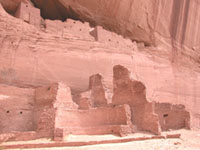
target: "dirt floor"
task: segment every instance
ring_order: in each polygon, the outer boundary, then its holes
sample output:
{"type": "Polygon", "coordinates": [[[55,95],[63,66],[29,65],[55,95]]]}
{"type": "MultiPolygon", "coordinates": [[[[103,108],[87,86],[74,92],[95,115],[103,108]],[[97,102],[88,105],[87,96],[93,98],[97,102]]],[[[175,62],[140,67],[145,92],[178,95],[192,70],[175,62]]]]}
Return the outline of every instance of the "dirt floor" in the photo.
{"type": "MultiPolygon", "coordinates": [[[[141,141],[136,141],[124,143],[110,144],[101,144],[88,146],[70,147],[63,147],[55,148],[57,147],[47,148],[36,148],[34,149],[41,150],[200,150],[200,130],[189,131],[187,130],[179,130],[177,131],[172,131],[163,133],[163,134],[176,133],[181,133],[181,138],[169,139],[156,139],[141,141]]],[[[97,141],[115,139],[119,139],[120,137],[115,136],[111,135],[99,136],[80,136],[70,135],[64,139],[68,142],[89,141],[97,141]]],[[[47,139],[41,139],[39,140],[29,141],[23,142],[25,141],[17,142],[10,142],[2,143],[2,146],[7,145],[25,144],[44,143],[51,143],[53,142],[47,139]]],[[[140,137],[147,137],[152,135],[150,135],[141,133],[139,134],[131,135],[123,138],[140,137]]],[[[26,149],[29,150],[31,149],[26,149]]]]}

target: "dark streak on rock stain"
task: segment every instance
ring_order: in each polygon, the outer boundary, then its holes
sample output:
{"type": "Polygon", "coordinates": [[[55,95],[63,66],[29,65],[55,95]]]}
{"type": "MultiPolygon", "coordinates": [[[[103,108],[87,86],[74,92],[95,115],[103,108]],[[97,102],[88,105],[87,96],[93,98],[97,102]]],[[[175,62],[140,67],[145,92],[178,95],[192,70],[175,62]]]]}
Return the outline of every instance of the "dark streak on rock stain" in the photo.
{"type": "MultiPolygon", "coordinates": [[[[185,0],[179,0],[181,1],[175,0],[173,0],[173,4],[171,16],[170,27],[170,35],[172,40],[171,43],[173,48],[172,51],[172,62],[177,61],[177,58],[176,58],[178,54],[176,43],[176,40],[177,42],[179,36],[177,36],[179,26],[180,28],[181,26],[181,16],[183,9],[183,7],[185,0]]],[[[186,25],[185,26],[186,28],[186,25]]],[[[181,40],[182,42],[182,39],[181,40]]]]}
{"type": "Polygon", "coordinates": [[[173,6],[172,10],[171,19],[170,24],[171,22],[170,27],[170,34],[172,38],[172,40],[176,40],[177,32],[179,24],[181,12],[183,4],[183,1],[179,1],[175,0],[173,2],[173,6]]]}
{"type": "Polygon", "coordinates": [[[185,40],[185,36],[187,27],[189,12],[190,4],[190,0],[185,0],[186,2],[185,1],[184,15],[183,24],[182,29],[181,44],[182,46],[185,40]]]}

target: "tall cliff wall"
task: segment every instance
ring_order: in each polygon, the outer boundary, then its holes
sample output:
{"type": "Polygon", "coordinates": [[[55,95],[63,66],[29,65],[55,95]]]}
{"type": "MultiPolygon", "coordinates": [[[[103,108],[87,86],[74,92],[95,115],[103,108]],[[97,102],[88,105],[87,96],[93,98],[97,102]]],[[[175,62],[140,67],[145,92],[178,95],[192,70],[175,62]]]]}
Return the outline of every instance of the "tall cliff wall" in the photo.
{"type": "MultiPolygon", "coordinates": [[[[195,125],[200,127],[200,113],[199,108],[200,104],[199,100],[200,96],[199,92],[200,84],[198,61],[193,62],[194,58],[198,57],[198,50],[194,48],[187,50],[181,49],[181,63],[172,63],[171,58],[177,59],[172,55],[176,50],[176,42],[181,43],[183,37],[187,37],[182,43],[183,47],[187,44],[186,40],[198,43],[198,19],[194,19],[193,11],[198,14],[198,9],[193,9],[198,6],[197,1],[191,0],[189,13],[187,18],[193,18],[185,25],[178,20],[178,24],[173,25],[173,32],[169,28],[172,23],[183,15],[177,15],[174,20],[170,18],[173,1],[169,1],[166,5],[164,1],[154,5],[151,4],[157,1],[142,1],[138,2],[134,1],[132,5],[128,5],[127,1],[120,5],[121,9],[116,6],[111,11],[98,11],[94,13],[98,19],[101,15],[108,19],[113,18],[112,22],[107,25],[112,29],[120,29],[116,32],[126,33],[120,31],[123,30],[122,24],[125,26],[124,29],[128,29],[132,24],[135,25],[134,21],[138,19],[145,20],[146,17],[142,17],[136,14],[141,14],[146,15],[152,13],[143,13],[143,11],[159,11],[153,7],[158,6],[160,11],[153,17],[147,16],[151,19],[150,26],[145,25],[145,21],[139,21],[140,23],[132,32],[127,32],[138,38],[137,33],[143,37],[142,41],[149,41],[146,37],[153,36],[154,41],[162,40],[162,36],[166,46],[171,43],[175,45],[173,48],[164,48],[164,46],[143,48],[138,50],[137,48],[127,49],[113,47],[93,40],[88,40],[69,34],[62,36],[54,32],[41,31],[33,26],[13,17],[9,15],[0,6],[0,83],[8,84],[22,87],[27,86],[34,86],[45,85],[54,82],[61,81],[72,87],[73,92],[85,90],[88,86],[88,78],[91,74],[102,73],[105,78],[105,81],[111,88],[112,84],[112,69],[114,65],[120,64],[125,66],[131,70],[134,78],[143,82],[147,88],[147,99],[162,102],[168,102],[185,104],[187,109],[191,111],[193,116],[195,125]],[[131,6],[142,8],[144,5],[146,9],[141,9],[141,13],[133,13],[133,19],[129,19],[128,24],[123,20],[127,14],[119,13],[122,8],[122,10],[127,10],[131,6]],[[117,17],[121,18],[115,27],[115,17],[109,15],[117,13],[117,17]],[[182,35],[183,28],[186,29],[185,36],[182,35]],[[154,18],[158,15],[165,17],[162,21],[162,17],[154,18]],[[141,34],[137,28],[143,29],[141,34]],[[184,54],[188,54],[189,57],[184,57],[184,54]],[[171,23],[167,21],[173,20],[171,23]],[[178,27],[175,31],[174,27],[178,27]],[[196,26],[196,30],[192,27],[196,26]],[[196,35],[195,39],[192,35],[196,35]],[[180,26],[188,26],[186,27],[179,27],[180,26]],[[141,28],[144,26],[148,28],[141,28]],[[150,31],[156,31],[155,33],[150,31]]],[[[78,18],[84,20],[84,14],[80,11],[88,5],[87,11],[91,9],[95,12],[95,6],[100,3],[97,1],[88,2],[78,1],[74,2],[70,1],[61,1],[66,8],[68,2],[75,13],[80,14],[78,18]],[[76,12],[75,8],[81,10],[76,12]]],[[[109,8],[113,2],[113,7],[117,4],[112,1],[105,1],[105,6],[109,8]]],[[[174,9],[179,6],[184,8],[187,6],[181,0],[179,4],[175,4],[174,9]]],[[[98,23],[98,21],[86,18],[94,23],[98,23]]],[[[101,25],[107,26],[106,20],[101,25]]],[[[180,9],[180,12],[185,12],[186,9],[180,9]]]]}
{"type": "Polygon", "coordinates": [[[168,47],[173,48],[172,52],[172,61],[176,61],[177,57],[180,55],[186,55],[198,61],[200,56],[199,47],[200,36],[199,23],[200,13],[199,8],[200,6],[198,0],[180,0],[182,1],[172,0],[165,1],[159,0],[110,0],[111,1],[103,0],[89,0],[85,1],[79,0],[70,0],[66,1],[62,0],[51,1],[39,0],[32,0],[33,3],[42,10],[42,15],[47,18],[60,18],[64,19],[68,17],[84,21],[88,21],[92,24],[97,24],[102,26],[109,30],[114,31],[124,36],[137,41],[142,41],[146,43],[146,45],[163,45],[168,47]]]}
{"type": "MultiPolygon", "coordinates": [[[[147,45],[151,45],[164,46],[171,54],[171,58],[172,62],[180,60],[182,56],[186,56],[190,58],[190,59],[199,63],[200,53],[199,43],[200,39],[199,28],[199,23],[200,13],[199,8],[200,6],[198,0],[180,0],[182,1],[172,0],[165,1],[159,0],[109,0],[111,1],[103,0],[89,0],[85,1],[79,0],[47,0],[31,0],[35,5],[41,9],[41,13],[44,18],[53,19],[59,19],[63,20],[70,18],[89,22],[93,25],[100,25],[107,29],[115,32],[136,41],[143,42],[147,45]]],[[[29,0],[0,0],[4,7],[8,12],[13,13],[16,9],[20,1],[31,1],[29,0]]]]}

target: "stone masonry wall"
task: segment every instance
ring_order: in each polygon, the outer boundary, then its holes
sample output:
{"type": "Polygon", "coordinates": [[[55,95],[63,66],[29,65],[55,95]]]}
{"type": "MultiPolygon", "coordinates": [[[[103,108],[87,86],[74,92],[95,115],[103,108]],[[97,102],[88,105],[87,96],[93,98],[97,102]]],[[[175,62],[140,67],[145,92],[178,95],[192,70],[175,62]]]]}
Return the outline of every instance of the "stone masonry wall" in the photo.
{"type": "Polygon", "coordinates": [[[36,8],[30,4],[28,3],[21,2],[15,14],[15,17],[19,18],[26,22],[35,26],[39,28],[41,24],[41,19],[42,21],[40,14],[40,9],[36,8]]]}
{"type": "Polygon", "coordinates": [[[190,113],[186,110],[184,105],[173,105],[169,103],[156,103],[155,106],[155,112],[158,114],[159,118],[159,122],[161,126],[161,129],[164,131],[171,129],[178,129],[185,128],[189,129],[190,127],[190,113]]]}
{"type": "Polygon", "coordinates": [[[65,135],[68,134],[84,134],[88,135],[99,134],[118,134],[122,135],[123,134],[132,133],[133,131],[131,121],[131,116],[130,109],[128,105],[121,105],[123,106],[109,107],[92,108],[88,110],[70,110],[64,109],[66,110],[61,110],[61,109],[57,111],[56,122],[56,128],[63,129],[65,135]],[[123,127],[127,129],[123,131],[123,127]]]}
{"type": "Polygon", "coordinates": [[[33,119],[34,99],[34,90],[30,88],[20,88],[6,85],[0,84],[0,134],[3,133],[8,133],[14,131],[24,132],[27,131],[32,131],[33,129],[33,119]]]}
{"type": "Polygon", "coordinates": [[[138,129],[152,132],[156,134],[160,134],[160,128],[159,124],[158,117],[154,112],[153,104],[147,101],[146,96],[146,88],[142,82],[134,80],[130,78],[130,72],[124,67],[120,65],[116,65],[113,69],[113,85],[114,89],[113,90],[114,92],[112,100],[112,104],[117,105],[123,104],[127,104],[130,105],[132,113],[132,123],[137,126],[138,129]]]}

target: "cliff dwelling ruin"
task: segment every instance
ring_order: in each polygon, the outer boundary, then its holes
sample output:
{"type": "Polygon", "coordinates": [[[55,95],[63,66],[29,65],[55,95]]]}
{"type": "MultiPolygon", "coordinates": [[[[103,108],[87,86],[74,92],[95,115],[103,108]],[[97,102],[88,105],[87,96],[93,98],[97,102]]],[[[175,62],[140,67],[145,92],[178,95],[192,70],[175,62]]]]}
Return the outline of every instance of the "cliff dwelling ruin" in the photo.
{"type": "Polygon", "coordinates": [[[142,82],[132,79],[131,79],[129,70],[123,66],[117,64],[113,69],[113,95],[111,100],[109,100],[109,90],[107,89],[102,76],[99,74],[92,75],[89,79],[89,87],[87,91],[74,95],[72,99],[71,89],[63,83],[57,83],[35,89],[19,88],[5,85],[1,85],[1,99],[0,132],[2,135],[6,133],[13,133],[13,135],[6,140],[28,140],[47,137],[53,138],[55,140],[63,140],[64,137],[70,134],[85,135],[91,135],[114,134],[122,136],[141,131],[147,131],[157,135],[160,135],[162,131],[185,128],[190,129],[190,114],[183,105],[173,105],[169,103],[161,103],[149,102],[146,98],[146,87],[142,82]]]}
{"type": "MultiPolygon", "coordinates": [[[[183,10],[174,11],[179,5],[175,1],[169,3],[173,6],[170,10],[177,15],[164,18],[175,22],[175,17],[181,22],[174,25],[170,22],[167,26],[149,13],[141,11],[144,15],[136,16],[132,13],[124,12],[129,5],[132,12],[137,7],[131,2],[121,6],[121,2],[114,4],[115,1],[109,2],[102,1],[104,8],[97,2],[89,2],[69,1],[64,2],[57,0],[42,1],[34,0],[21,0],[14,2],[0,0],[0,143],[6,143],[4,148],[13,148],[6,142],[29,141],[43,139],[50,139],[51,143],[16,145],[12,147],[17,148],[41,148],[50,147],[79,146],[112,143],[118,143],[138,140],[180,138],[182,130],[189,132],[200,128],[200,111],[199,90],[200,86],[199,65],[199,52],[196,52],[198,38],[194,40],[191,48],[191,41],[186,35],[193,31],[186,31],[187,25],[186,16],[190,18],[192,14],[187,14],[187,2],[179,4],[183,10]],[[114,138],[100,140],[75,142],[68,140],[74,136],[106,136],[114,138]],[[113,6],[113,10],[108,13],[108,4],[113,6]],[[178,26],[173,28],[173,35],[168,29],[172,26],[178,26]],[[179,30],[186,30],[185,33],[178,34],[179,30]],[[182,18],[176,13],[186,14],[182,18]]],[[[158,11],[154,7],[145,11],[158,11]]],[[[159,8],[161,14],[156,15],[162,15],[162,9],[159,8]]],[[[143,0],[140,5],[143,6],[143,0]]]]}

